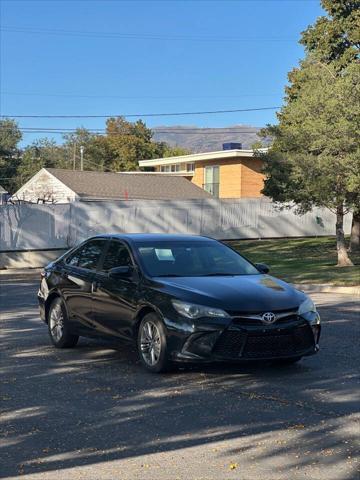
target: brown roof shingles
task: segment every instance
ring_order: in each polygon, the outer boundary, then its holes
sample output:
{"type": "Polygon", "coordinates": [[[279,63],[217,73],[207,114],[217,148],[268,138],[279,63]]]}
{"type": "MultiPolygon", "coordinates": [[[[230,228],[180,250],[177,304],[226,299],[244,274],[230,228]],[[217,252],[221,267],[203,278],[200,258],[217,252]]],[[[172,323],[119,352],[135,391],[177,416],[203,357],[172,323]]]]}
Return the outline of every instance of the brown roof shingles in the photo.
{"type": "Polygon", "coordinates": [[[78,171],[62,169],[47,168],[46,170],[71,189],[83,199],[152,199],[156,200],[185,199],[199,199],[212,197],[209,193],[198,187],[185,178],[178,176],[174,176],[161,174],[131,173],[116,173],[89,171],[78,171]]]}

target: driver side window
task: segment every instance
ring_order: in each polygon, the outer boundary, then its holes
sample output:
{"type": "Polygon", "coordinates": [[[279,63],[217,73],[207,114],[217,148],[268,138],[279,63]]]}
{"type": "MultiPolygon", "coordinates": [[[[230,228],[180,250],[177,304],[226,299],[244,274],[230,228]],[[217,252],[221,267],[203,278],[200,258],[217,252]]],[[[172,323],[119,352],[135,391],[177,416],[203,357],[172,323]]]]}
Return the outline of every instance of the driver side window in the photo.
{"type": "Polygon", "coordinates": [[[96,239],[89,241],[74,251],[65,261],[67,265],[72,266],[78,267],[90,270],[96,270],[97,266],[105,245],[105,240],[96,239]]]}
{"type": "Polygon", "coordinates": [[[117,241],[111,241],[110,245],[105,257],[102,268],[102,271],[107,272],[113,268],[117,267],[128,266],[132,266],[133,264],[128,248],[123,244],[117,241]]]}

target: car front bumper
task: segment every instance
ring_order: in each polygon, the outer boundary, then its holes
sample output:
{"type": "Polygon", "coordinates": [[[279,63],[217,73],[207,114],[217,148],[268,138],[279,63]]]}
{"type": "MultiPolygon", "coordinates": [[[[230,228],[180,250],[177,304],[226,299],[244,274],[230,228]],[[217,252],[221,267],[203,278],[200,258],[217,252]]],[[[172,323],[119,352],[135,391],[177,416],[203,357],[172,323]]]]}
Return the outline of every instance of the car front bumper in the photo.
{"type": "Polygon", "coordinates": [[[319,341],[321,329],[319,316],[317,312],[310,321],[295,315],[279,324],[275,323],[271,325],[243,324],[239,321],[232,320],[225,326],[214,328],[214,324],[206,325],[199,325],[189,334],[177,335],[178,348],[170,348],[173,361],[196,362],[237,361],[270,360],[301,357],[315,354],[319,349],[319,341]]]}

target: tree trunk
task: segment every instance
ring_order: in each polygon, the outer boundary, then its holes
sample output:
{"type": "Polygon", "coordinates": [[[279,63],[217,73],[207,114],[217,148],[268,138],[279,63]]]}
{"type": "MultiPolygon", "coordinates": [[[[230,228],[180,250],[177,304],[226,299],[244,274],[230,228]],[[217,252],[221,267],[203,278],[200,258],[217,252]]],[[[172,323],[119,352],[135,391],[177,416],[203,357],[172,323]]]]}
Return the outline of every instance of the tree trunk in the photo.
{"type": "Polygon", "coordinates": [[[336,235],[337,249],[338,261],[337,266],[339,267],[348,266],[352,266],[353,264],[348,255],[345,242],[345,237],[343,227],[344,210],[342,203],[341,205],[338,205],[336,215],[336,235]]]}
{"type": "Polygon", "coordinates": [[[352,224],[350,242],[350,249],[348,249],[352,252],[355,252],[360,250],[360,209],[354,209],[353,213],[352,224]]]}

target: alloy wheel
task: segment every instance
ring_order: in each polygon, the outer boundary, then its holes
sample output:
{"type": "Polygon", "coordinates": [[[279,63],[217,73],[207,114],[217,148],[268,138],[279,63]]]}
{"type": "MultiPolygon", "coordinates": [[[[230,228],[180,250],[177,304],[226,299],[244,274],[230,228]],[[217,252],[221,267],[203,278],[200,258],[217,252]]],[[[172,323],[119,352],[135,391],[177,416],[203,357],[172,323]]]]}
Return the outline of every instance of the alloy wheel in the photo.
{"type": "Polygon", "coordinates": [[[52,336],[55,341],[55,342],[59,342],[63,336],[64,332],[64,319],[62,309],[60,304],[56,304],[51,310],[49,321],[50,323],[50,331],[52,336]]]}
{"type": "Polygon", "coordinates": [[[157,326],[154,322],[150,321],[146,321],[142,327],[140,341],[141,349],[141,353],[144,360],[149,366],[153,366],[157,364],[159,360],[161,352],[161,339],[160,332],[157,326]]]}

